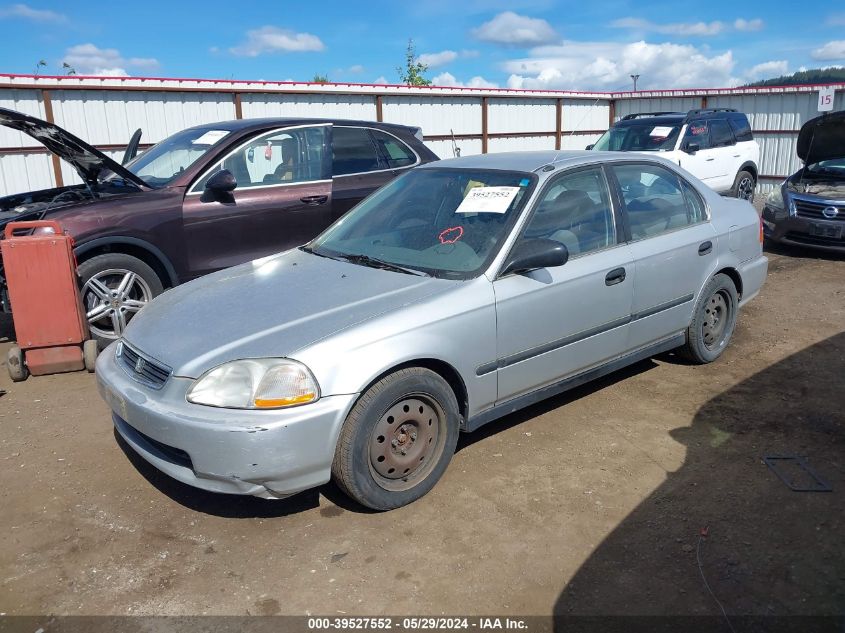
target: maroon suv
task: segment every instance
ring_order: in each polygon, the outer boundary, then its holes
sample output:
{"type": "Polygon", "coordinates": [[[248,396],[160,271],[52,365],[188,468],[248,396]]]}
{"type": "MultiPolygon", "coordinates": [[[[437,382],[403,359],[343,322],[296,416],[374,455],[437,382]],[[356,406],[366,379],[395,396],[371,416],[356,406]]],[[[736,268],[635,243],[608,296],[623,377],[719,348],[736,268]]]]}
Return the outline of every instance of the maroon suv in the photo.
{"type": "MultiPolygon", "coordinates": [[[[20,113],[0,108],[0,124],[28,134],[74,166],[84,184],[0,197],[0,231],[9,220],[56,219],[74,239],[90,332],[104,343],[119,336],[134,313],[165,288],[226,267],[278,252],[308,241],[363,198],[405,170],[438,159],[423,143],[420,129],[384,123],[339,120],[286,118],[238,120],[202,125],[176,133],[122,165],[57,126],[20,113]]],[[[0,299],[6,312],[10,310],[0,265],[0,299]]]]}

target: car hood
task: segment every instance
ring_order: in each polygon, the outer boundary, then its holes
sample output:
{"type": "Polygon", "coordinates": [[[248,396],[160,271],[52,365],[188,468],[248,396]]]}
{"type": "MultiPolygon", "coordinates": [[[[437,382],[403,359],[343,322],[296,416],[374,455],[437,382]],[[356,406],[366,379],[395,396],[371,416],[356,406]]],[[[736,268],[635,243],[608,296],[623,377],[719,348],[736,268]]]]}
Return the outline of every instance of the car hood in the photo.
{"type": "Polygon", "coordinates": [[[245,264],[209,275],[170,290],[149,304],[132,319],[125,332],[125,340],[140,352],[172,368],[174,375],[195,378],[212,368],[231,360],[262,357],[287,357],[307,345],[381,314],[398,309],[450,288],[461,282],[424,277],[371,268],[329,259],[295,249],[284,253],[245,264]]]}
{"type": "Polygon", "coordinates": [[[0,125],[22,132],[43,144],[49,150],[73,166],[84,182],[92,185],[96,183],[98,174],[104,170],[112,171],[120,177],[143,187],[149,187],[144,181],[112,159],[65,130],[56,125],[16,111],[0,107],[0,125]]]}
{"type": "Polygon", "coordinates": [[[845,111],[839,111],[814,118],[806,122],[800,130],[797,143],[797,155],[805,164],[809,165],[824,161],[845,157],[845,111]]]}

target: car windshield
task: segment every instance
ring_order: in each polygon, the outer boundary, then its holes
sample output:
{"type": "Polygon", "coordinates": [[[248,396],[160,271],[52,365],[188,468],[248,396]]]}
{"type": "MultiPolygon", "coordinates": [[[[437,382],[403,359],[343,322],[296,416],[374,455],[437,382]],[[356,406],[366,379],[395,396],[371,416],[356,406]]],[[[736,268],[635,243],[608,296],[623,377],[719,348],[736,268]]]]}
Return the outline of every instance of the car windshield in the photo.
{"type": "Polygon", "coordinates": [[[365,200],[304,248],[310,252],[359,264],[427,274],[442,278],[465,279],[476,276],[493,258],[508,234],[537,181],[536,175],[522,172],[441,168],[425,168],[411,171],[392,181],[365,200]]]}
{"type": "Polygon", "coordinates": [[[230,131],[204,128],[180,131],[143,152],[125,166],[129,171],[138,176],[152,187],[163,187],[169,184],[214,146],[230,134],[230,131]]]}
{"type": "Polygon", "coordinates": [[[592,148],[597,151],[670,151],[674,149],[681,126],[677,125],[639,123],[634,125],[623,125],[613,127],[606,131],[592,148]]]}
{"type": "Polygon", "coordinates": [[[841,176],[845,176],[845,157],[822,161],[808,165],[807,169],[812,173],[837,174],[841,176]]]}

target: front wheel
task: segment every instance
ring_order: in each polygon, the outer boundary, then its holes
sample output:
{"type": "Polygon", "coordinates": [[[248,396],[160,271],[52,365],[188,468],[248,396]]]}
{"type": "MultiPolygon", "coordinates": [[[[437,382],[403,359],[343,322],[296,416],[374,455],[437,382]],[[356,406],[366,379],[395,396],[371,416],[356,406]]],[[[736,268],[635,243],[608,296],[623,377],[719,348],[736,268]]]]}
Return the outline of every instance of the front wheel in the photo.
{"type": "Polygon", "coordinates": [[[339,486],[358,503],[376,510],[390,510],[410,503],[428,493],[444,473],[454,452],[459,432],[459,411],[455,395],[446,381],[435,372],[422,368],[408,368],[390,374],[372,386],[360,397],[347,418],[342,429],[332,466],[333,477],[339,486]]]}
{"type": "Polygon", "coordinates": [[[756,186],[756,182],[753,175],[749,172],[743,170],[738,173],[735,179],[734,185],[732,189],[732,193],[733,197],[753,202],[754,194],[756,186]]]}
{"type": "Polygon", "coordinates": [[[723,353],[730,341],[736,325],[738,302],[736,287],[730,277],[720,273],[711,278],[702,292],[694,312],[692,321],[686,332],[686,343],[681,349],[682,354],[694,363],[705,364],[714,361],[723,353]]]}
{"type": "Polygon", "coordinates": [[[97,340],[101,349],[121,336],[126,326],[134,315],[156,296],[163,292],[162,282],[150,266],[139,259],[122,253],[110,253],[93,257],[77,266],[82,285],[82,300],[92,338],[97,340]]]}

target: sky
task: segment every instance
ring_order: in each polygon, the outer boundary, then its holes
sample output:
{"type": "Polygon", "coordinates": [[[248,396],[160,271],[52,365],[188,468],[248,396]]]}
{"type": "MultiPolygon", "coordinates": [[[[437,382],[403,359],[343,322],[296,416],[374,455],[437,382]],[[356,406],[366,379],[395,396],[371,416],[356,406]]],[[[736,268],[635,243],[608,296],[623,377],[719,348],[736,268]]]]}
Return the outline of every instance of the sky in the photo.
{"type": "Polygon", "coordinates": [[[281,81],[308,81],[318,74],[340,83],[400,83],[396,67],[403,63],[409,38],[434,85],[484,87],[618,91],[632,88],[631,74],[639,74],[638,88],[728,87],[809,68],[845,66],[845,6],[837,2],[772,0],[763,3],[717,0],[689,5],[676,0],[645,3],[627,0],[564,2],[552,0],[502,0],[326,1],[262,0],[221,1],[157,0],[87,3],[44,1],[5,4],[0,0],[0,72],[51,75],[67,74],[69,67],[81,75],[115,75],[281,81]]]}

